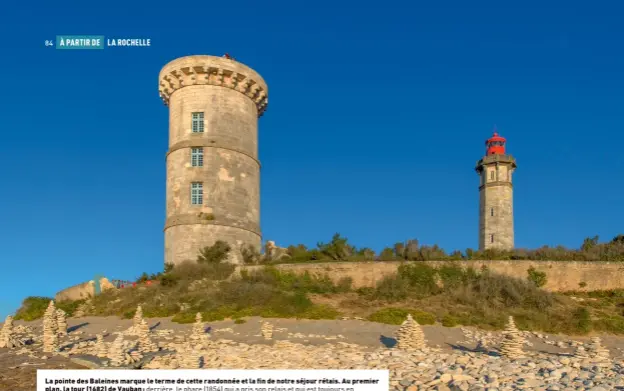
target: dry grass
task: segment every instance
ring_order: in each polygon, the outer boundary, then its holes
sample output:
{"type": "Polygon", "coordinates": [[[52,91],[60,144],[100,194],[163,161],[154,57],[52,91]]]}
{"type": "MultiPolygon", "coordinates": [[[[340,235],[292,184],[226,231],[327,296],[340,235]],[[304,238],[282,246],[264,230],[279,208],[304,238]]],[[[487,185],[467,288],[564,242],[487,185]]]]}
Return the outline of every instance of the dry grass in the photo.
{"type": "MultiPolygon", "coordinates": [[[[381,280],[375,287],[354,290],[348,278],[335,283],[326,275],[298,274],[282,271],[270,266],[232,278],[234,266],[220,262],[223,251],[208,251],[203,253],[202,261],[185,263],[156,276],[158,284],[106,291],[91,300],[91,315],[115,315],[131,318],[140,303],[146,317],[174,317],[175,322],[192,322],[196,313],[201,312],[206,321],[229,318],[240,319],[246,316],[321,319],[333,319],[340,316],[361,317],[375,321],[394,324],[408,311],[417,313],[422,321],[437,321],[447,326],[468,325],[489,329],[502,329],[509,314],[514,316],[519,327],[523,329],[572,334],[584,334],[595,330],[624,334],[624,293],[617,291],[590,293],[572,293],[585,301],[572,300],[571,295],[557,294],[545,291],[537,286],[548,276],[528,276],[524,280],[492,273],[486,270],[464,269],[455,261],[436,268],[421,262],[405,262],[396,273],[381,280]]],[[[34,319],[40,316],[47,305],[46,298],[30,298],[18,313],[25,319],[34,319]]],[[[68,308],[75,308],[77,303],[63,303],[68,308]]]]}

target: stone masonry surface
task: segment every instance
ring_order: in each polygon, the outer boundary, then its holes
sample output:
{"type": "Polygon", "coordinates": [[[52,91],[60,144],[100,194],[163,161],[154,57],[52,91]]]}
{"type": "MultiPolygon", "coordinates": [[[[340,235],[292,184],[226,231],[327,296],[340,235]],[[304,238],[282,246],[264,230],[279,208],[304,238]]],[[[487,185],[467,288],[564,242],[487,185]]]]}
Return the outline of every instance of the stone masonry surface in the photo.
{"type": "Polygon", "coordinates": [[[230,262],[241,263],[240,247],[244,245],[252,246],[259,250],[261,246],[260,213],[260,163],[258,159],[258,118],[266,109],[268,102],[268,87],[260,75],[247,66],[233,60],[220,57],[199,55],[179,58],[165,65],[159,75],[159,91],[164,103],[169,107],[169,149],[166,156],[167,177],[166,183],[165,262],[175,264],[195,259],[202,248],[213,244],[218,240],[227,241],[232,247],[230,262]],[[191,185],[196,182],[203,184],[203,201],[199,206],[191,203],[191,185]],[[193,131],[192,113],[203,113],[203,131],[193,131]],[[203,148],[203,164],[192,166],[192,148],[203,148]]]}
{"type": "MultiPolygon", "coordinates": [[[[624,263],[596,262],[533,261],[524,260],[502,261],[497,260],[487,261],[473,261],[456,261],[452,263],[463,267],[471,267],[478,270],[485,264],[492,272],[526,280],[527,276],[527,270],[531,267],[546,273],[547,282],[543,289],[551,291],[564,291],[577,290],[582,291],[618,289],[624,289],[624,263]]],[[[327,275],[336,282],[345,277],[352,278],[354,287],[372,287],[385,276],[396,272],[401,262],[374,262],[335,262],[308,264],[276,264],[277,269],[299,273],[309,272],[315,274],[327,275]]],[[[439,266],[449,263],[442,261],[427,261],[426,263],[432,266],[439,266]]],[[[260,268],[264,266],[239,266],[237,270],[260,268]]]]}
{"type": "Polygon", "coordinates": [[[479,240],[479,249],[482,250],[490,248],[513,249],[514,245],[513,202],[512,174],[516,166],[515,159],[509,155],[491,155],[483,158],[477,163],[476,170],[480,177],[479,240]]]}

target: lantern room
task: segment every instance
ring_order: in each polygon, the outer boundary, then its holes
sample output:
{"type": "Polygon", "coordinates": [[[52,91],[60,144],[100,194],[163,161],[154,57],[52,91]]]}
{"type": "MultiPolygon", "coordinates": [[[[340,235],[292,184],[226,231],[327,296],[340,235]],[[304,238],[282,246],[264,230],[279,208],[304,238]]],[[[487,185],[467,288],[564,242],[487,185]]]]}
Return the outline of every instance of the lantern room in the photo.
{"type": "Polygon", "coordinates": [[[506,139],[498,135],[498,133],[494,132],[493,136],[485,141],[486,147],[486,156],[495,155],[505,155],[505,147],[506,139]]]}

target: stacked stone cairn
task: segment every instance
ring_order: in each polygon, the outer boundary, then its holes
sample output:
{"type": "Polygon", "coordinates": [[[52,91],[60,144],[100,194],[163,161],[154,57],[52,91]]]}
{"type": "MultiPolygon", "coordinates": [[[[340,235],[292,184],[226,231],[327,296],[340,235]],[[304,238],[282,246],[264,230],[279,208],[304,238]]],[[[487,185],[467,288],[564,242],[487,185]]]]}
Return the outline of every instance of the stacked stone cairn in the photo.
{"type": "Polygon", "coordinates": [[[120,333],[111,345],[111,346],[108,352],[108,357],[110,360],[110,366],[120,366],[125,364],[125,356],[124,341],[123,334],[120,333]]]}
{"type": "Polygon", "coordinates": [[[158,350],[157,344],[153,342],[150,333],[150,329],[146,321],[142,319],[138,327],[137,334],[139,338],[138,343],[138,351],[142,353],[153,352],[158,350]]]}
{"type": "Polygon", "coordinates": [[[201,313],[197,312],[195,319],[195,323],[193,324],[192,331],[190,338],[191,340],[196,341],[200,341],[204,339],[205,335],[205,325],[204,325],[201,313]]]}
{"type": "Polygon", "coordinates": [[[143,315],[142,306],[138,305],[133,318],[133,324],[126,332],[127,335],[138,335],[141,326],[140,325],[144,318],[143,319],[143,315]]]}
{"type": "Polygon", "coordinates": [[[143,355],[138,351],[137,350],[133,350],[128,353],[126,353],[126,358],[127,362],[134,363],[138,362],[142,359],[143,355]]]}
{"type": "Polygon", "coordinates": [[[610,357],[609,350],[602,346],[600,338],[596,336],[591,338],[591,342],[589,348],[590,358],[592,358],[595,363],[610,363],[610,357]]]}
{"type": "Polygon", "coordinates": [[[411,314],[408,314],[406,319],[397,332],[396,340],[397,340],[396,348],[403,350],[421,350],[427,348],[425,337],[422,329],[419,323],[413,318],[411,314]]]}
{"type": "Polygon", "coordinates": [[[271,323],[267,322],[263,322],[263,323],[261,327],[261,333],[265,340],[268,340],[272,339],[273,333],[273,326],[271,323]]]}
{"type": "Polygon", "coordinates": [[[68,328],[67,321],[66,312],[61,309],[57,309],[56,312],[58,335],[60,338],[64,337],[68,335],[68,328]]]}
{"type": "Polygon", "coordinates": [[[583,344],[579,344],[576,348],[573,356],[577,359],[581,360],[585,360],[590,358],[590,356],[587,350],[583,344]]]}
{"type": "Polygon", "coordinates": [[[0,332],[0,348],[16,348],[25,344],[20,340],[15,337],[13,327],[13,317],[9,315],[6,318],[2,329],[0,332]]]}
{"type": "Polygon", "coordinates": [[[99,357],[107,357],[108,355],[108,350],[103,338],[103,334],[97,334],[96,337],[95,351],[95,355],[99,357]]]}
{"type": "Polygon", "coordinates": [[[508,322],[506,327],[503,333],[503,337],[500,348],[500,354],[512,360],[524,357],[524,353],[522,349],[525,342],[523,334],[518,329],[515,324],[513,317],[509,316],[508,322]]]}
{"type": "Polygon", "coordinates": [[[193,344],[193,342],[189,342],[180,350],[182,351],[177,354],[182,356],[178,358],[179,364],[183,369],[200,369],[201,365],[201,356],[199,352],[201,347],[197,345],[193,344]]]}
{"type": "Polygon", "coordinates": [[[43,352],[47,352],[50,353],[59,351],[58,329],[56,311],[54,301],[50,301],[50,303],[43,316],[43,352]]]}

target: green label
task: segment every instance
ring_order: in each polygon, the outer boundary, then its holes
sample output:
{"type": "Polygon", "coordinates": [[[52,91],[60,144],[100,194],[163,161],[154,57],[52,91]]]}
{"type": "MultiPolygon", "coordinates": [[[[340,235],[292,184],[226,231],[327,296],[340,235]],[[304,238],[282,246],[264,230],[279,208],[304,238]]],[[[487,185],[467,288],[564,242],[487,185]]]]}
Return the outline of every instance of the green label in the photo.
{"type": "Polygon", "coordinates": [[[88,35],[70,35],[64,36],[56,36],[56,49],[104,49],[104,36],[88,35]]]}

